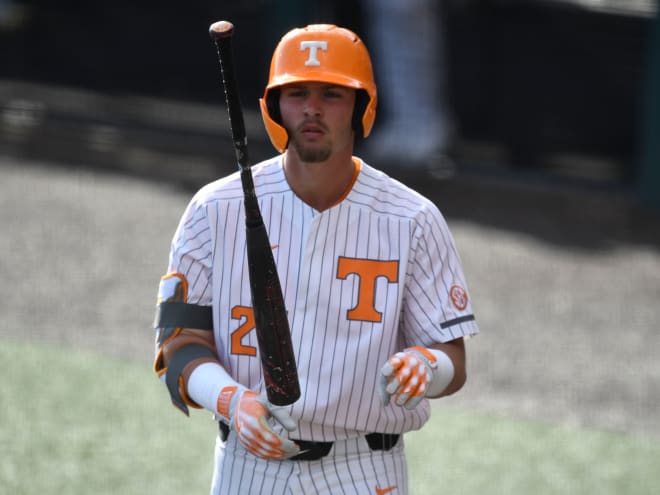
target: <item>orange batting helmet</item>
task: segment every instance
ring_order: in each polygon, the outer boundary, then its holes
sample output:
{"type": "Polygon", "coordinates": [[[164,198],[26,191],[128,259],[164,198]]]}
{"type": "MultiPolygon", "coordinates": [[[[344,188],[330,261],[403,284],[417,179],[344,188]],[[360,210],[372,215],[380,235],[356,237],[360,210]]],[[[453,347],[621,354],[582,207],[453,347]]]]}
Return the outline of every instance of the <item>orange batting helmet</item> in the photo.
{"type": "Polygon", "coordinates": [[[271,141],[278,151],[283,152],[288,144],[288,133],[281,123],[277,88],[287,84],[299,82],[326,82],[356,89],[356,103],[353,118],[354,129],[365,138],[369,135],[375,119],[377,94],[369,52],[360,38],[350,30],[329,24],[316,24],[291,30],[281,39],[274,52],[271,63],[268,84],[260,101],[261,112],[265,126],[271,141]]]}

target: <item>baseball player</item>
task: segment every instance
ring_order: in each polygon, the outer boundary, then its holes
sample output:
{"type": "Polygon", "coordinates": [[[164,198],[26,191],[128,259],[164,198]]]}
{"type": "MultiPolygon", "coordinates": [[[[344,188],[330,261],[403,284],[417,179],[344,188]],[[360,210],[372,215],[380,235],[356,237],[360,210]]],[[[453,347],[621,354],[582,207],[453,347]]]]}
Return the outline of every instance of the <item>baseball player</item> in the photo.
{"type": "Polygon", "coordinates": [[[408,486],[403,433],[421,428],[430,417],[429,400],[458,392],[466,380],[464,337],[478,333],[461,261],[444,218],[432,202],[353,155],[354,139],[368,136],[374,122],[377,99],[369,53],[359,37],[349,30],[332,25],[312,25],[290,31],[281,39],[273,55],[268,83],[259,105],[271,141],[280,154],[253,167],[254,183],[281,281],[298,369],[302,397],[291,406],[276,407],[266,401],[256,338],[246,256],[243,198],[238,172],[207,185],[194,196],[183,215],[172,242],[168,269],[159,286],[155,370],[166,384],[174,404],[187,414],[190,407],[209,409],[219,422],[211,494],[317,494],[404,495],[408,486]]]}

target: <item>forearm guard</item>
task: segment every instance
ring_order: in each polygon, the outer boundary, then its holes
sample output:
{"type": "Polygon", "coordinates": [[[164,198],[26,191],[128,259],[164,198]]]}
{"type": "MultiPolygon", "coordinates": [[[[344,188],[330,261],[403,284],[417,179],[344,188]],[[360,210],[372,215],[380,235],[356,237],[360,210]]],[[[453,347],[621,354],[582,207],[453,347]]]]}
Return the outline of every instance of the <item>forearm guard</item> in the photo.
{"type": "Polygon", "coordinates": [[[189,415],[188,405],[197,405],[188,397],[182,373],[186,365],[197,359],[204,358],[217,361],[217,355],[207,347],[197,344],[192,344],[180,348],[169,361],[165,376],[165,382],[169,392],[173,405],[179,409],[187,415],[189,415]]]}

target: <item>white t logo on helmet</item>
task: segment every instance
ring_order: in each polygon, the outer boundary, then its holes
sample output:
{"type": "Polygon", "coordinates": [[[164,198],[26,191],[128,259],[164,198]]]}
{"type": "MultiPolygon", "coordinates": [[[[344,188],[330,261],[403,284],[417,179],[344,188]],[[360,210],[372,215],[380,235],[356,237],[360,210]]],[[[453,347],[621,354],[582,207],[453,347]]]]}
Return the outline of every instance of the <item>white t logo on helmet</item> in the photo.
{"type": "Polygon", "coordinates": [[[306,61],[304,65],[307,66],[321,66],[320,62],[317,57],[318,48],[326,52],[328,44],[327,41],[302,41],[300,45],[300,50],[303,51],[309,48],[309,57],[306,61]]]}

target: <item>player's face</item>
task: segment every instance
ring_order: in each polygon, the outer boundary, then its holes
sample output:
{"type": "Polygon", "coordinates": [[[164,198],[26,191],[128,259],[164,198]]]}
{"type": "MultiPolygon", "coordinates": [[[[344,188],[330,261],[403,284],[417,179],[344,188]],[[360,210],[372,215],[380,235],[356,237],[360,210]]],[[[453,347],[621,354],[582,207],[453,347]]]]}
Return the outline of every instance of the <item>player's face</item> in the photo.
{"type": "Polygon", "coordinates": [[[355,102],[355,89],[325,83],[310,82],[283,86],[280,95],[280,110],[283,123],[289,135],[289,147],[294,149],[303,162],[322,162],[328,160],[333,153],[348,146],[352,147],[354,138],[351,126],[352,115],[355,102]]]}

